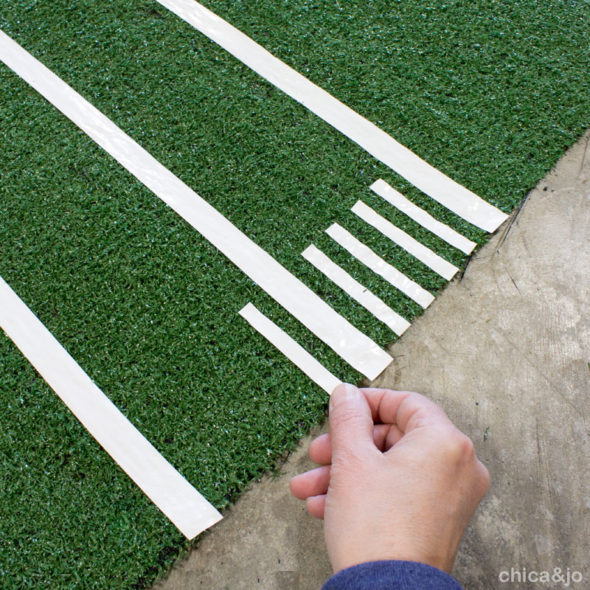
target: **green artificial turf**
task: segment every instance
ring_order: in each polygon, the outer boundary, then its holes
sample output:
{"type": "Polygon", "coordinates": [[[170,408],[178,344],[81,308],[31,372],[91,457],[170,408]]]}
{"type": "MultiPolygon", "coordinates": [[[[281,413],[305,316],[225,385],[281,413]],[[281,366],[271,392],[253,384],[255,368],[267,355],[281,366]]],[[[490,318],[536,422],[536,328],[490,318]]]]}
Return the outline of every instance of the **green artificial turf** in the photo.
{"type": "MultiPolygon", "coordinates": [[[[193,230],[6,67],[0,65],[0,273],[103,390],[153,444],[216,506],[223,509],[257,476],[270,468],[325,412],[326,396],[236,314],[250,300],[343,379],[356,381],[360,377],[293,319],[193,230]]],[[[466,263],[463,256],[372,195],[368,186],[382,177],[433,214],[482,244],[487,236],[439,206],[155,2],[146,0],[11,0],[0,5],[0,27],[66,81],[358,327],[383,346],[395,337],[302,259],[299,252],[313,242],[409,320],[421,310],[337,247],[323,232],[333,221],[345,226],[427,289],[436,292],[446,283],[347,211],[360,198],[457,265],[466,263]]],[[[588,126],[589,2],[450,2],[214,0],[205,4],[469,189],[509,212],[588,126]]],[[[144,588],[189,545],[96,444],[4,335],[0,335],[0,588],[144,588]]]]}

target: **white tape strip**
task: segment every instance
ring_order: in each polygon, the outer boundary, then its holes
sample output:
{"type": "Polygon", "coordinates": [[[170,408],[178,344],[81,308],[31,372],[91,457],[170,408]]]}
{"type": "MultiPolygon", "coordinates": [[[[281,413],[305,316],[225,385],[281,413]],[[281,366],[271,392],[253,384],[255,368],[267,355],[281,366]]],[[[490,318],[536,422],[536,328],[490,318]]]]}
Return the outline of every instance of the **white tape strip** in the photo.
{"type": "Polygon", "coordinates": [[[437,170],[376,126],[271,54],[256,42],[224,20],[194,0],[157,0],[162,5],[190,24],[254,71],[328,123],[425,193],[476,226],[488,231],[493,231],[507,218],[505,214],[464,187],[437,170]]]}
{"type": "Polygon", "coordinates": [[[409,253],[446,279],[451,280],[453,276],[457,273],[459,269],[444,259],[384,218],[367,205],[361,201],[357,201],[351,210],[362,219],[409,253]]]}
{"type": "Polygon", "coordinates": [[[86,133],[140,181],[191,225],[282,306],[351,365],[369,379],[375,379],[391,361],[391,357],[330,307],[325,302],[184,183],[81,96],[0,30],[0,59],[86,133]]]}
{"type": "Polygon", "coordinates": [[[383,278],[393,286],[415,301],[424,308],[428,307],[434,299],[433,295],[399,271],[380,257],[367,246],[361,242],[348,231],[339,225],[335,223],[326,230],[326,233],[336,242],[345,249],[352,255],[374,272],[383,278]]]}
{"type": "Polygon", "coordinates": [[[393,332],[400,336],[410,327],[410,323],[389,307],[384,302],[356,280],[314,245],[310,245],[301,255],[356,301],[375,316],[379,320],[389,327],[393,332]]]}
{"type": "Polygon", "coordinates": [[[96,440],[137,485],[186,537],[191,539],[220,520],[222,516],[147,440],[104,394],[2,278],[0,276],[0,326],[49,385],[96,440]]]}
{"type": "Polygon", "coordinates": [[[339,380],[284,331],[269,319],[252,304],[248,303],[239,313],[244,319],[320,387],[329,394],[342,382],[339,380]]]}
{"type": "Polygon", "coordinates": [[[448,243],[466,254],[470,254],[477,244],[464,236],[445,224],[437,220],[424,210],[409,200],[383,180],[379,179],[370,186],[372,190],[400,211],[448,243]]]}

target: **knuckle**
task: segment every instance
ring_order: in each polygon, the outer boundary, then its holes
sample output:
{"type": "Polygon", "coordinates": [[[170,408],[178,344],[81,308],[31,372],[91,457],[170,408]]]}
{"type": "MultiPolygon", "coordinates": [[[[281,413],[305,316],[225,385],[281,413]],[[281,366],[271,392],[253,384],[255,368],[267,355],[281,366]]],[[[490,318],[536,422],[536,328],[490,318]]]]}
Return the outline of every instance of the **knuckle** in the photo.
{"type": "Polygon", "coordinates": [[[475,453],[473,441],[467,436],[456,429],[453,433],[446,437],[443,448],[444,453],[448,458],[457,462],[467,462],[473,460],[475,456],[475,453]]]}
{"type": "Polygon", "coordinates": [[[464,434],[461,434],[459,442],[459,446],[460,452],[462,457],[469,459],[473,459],[475,457],[475,453],[474,444],[471,438],[464,434]]]}
{"type": "Polygon", "coordinates": [[[478,471],[477,482],[479,489],[481,498],[485,496],[489,489],[491,481],[490,473],[484,464],[478,461],[478,471]]]}

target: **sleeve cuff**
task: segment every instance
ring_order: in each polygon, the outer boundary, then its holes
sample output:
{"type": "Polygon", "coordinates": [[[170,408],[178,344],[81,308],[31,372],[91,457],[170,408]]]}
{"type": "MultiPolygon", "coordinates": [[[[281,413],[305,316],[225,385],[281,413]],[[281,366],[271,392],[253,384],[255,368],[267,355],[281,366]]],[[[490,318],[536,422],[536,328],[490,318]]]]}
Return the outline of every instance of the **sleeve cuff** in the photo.
{"type": "Polygon", "coordinates": [[[441,570],[425,564],[407,561],[377,561],[357,565],[338,572],[325,583],[321,590],[462,590],[461,585],[453,578],[441,570]]]}

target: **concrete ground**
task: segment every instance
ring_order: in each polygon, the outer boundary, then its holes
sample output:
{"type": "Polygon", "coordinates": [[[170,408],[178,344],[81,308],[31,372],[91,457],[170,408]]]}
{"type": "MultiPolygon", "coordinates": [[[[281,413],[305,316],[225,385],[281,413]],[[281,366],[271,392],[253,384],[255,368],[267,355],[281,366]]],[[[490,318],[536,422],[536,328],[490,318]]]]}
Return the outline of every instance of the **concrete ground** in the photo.
{"type": "MultiPolygon", "coordinates": [[[[590,162],[590,132],[565,155],[554,170],[530,194],[523,205],[472,260],[462,279],[456,279],[403,337],[390,348],[395,361],[374,385],[424,392],[442,405],[456,424],[473,438],[478,454],[491,471],[492,486],[466,534],[453,574],[469,589],[566,587],[567,573],[580,572],[585,581],[568,585],[572,588],[590,588],[590,162]],[[539,573],[549,571],[551,583],[518,583],[518,575],[510,569],[539,573]],[[554,576],[564,575],[564,583],[554,576]]],[[[324,549],[321,524],[307,516],[304,505],[289,496],[287,478],[312,466],[306,456],[307,438],[284,466],[282,476],[257,482],[203,539],[198,548],[157,586],[158,590],[319,589],[332,572],[324,549]]]]}

